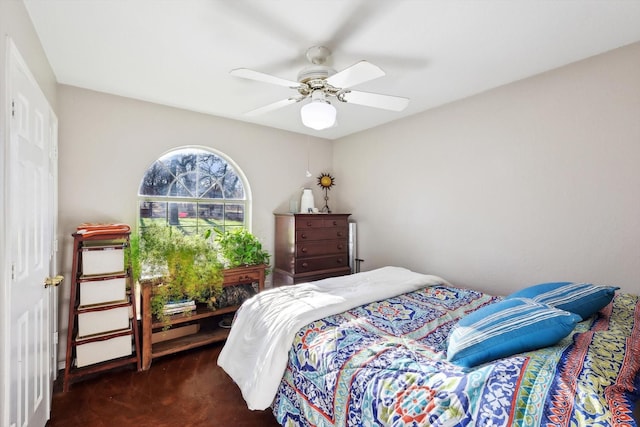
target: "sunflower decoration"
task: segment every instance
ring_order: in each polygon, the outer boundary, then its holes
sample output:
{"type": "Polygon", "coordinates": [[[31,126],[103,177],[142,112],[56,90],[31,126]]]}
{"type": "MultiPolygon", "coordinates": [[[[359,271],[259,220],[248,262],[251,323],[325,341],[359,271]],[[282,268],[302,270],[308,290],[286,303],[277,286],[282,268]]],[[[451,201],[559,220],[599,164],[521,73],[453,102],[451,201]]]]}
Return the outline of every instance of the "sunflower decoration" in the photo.
{"type": "Polygon", "coordinates": [[[322,212],[327,213],[331,213],[328,204],[328,197],[327,193],[335,184],[335,178],[327,173],[321,173],[321,175],[317,177],[317,182],[320,187],[324,190],[325,194],[324,198],[325,204],[323,208],[322,207],[322,212]]]}

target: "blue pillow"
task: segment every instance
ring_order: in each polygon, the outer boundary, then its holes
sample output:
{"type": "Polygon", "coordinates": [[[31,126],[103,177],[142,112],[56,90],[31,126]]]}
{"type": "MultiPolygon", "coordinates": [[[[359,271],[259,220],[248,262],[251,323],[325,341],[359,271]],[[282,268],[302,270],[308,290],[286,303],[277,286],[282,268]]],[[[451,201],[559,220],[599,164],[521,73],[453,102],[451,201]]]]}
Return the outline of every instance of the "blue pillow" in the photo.
{"type": "Polygon", "coordinates": [[[578,314],[584,319],[588,318],[610,303],[619,287],[609,286],[602,286],[585,283],[563,282],[551,282],[536,285],[523,289],[508,296],[505,298],[530,298],[538,302],[544,303],[563,310],[578,314]]]}
{"type": "Polygon", "coordinates": [[[578,315],[524,298],[510,298],[481,308],[462,318],[454,328],[449,336],[447,360],[458,365],[469,368],[482,363],[555,344],[570,333],[581,319],[578,315]]]}

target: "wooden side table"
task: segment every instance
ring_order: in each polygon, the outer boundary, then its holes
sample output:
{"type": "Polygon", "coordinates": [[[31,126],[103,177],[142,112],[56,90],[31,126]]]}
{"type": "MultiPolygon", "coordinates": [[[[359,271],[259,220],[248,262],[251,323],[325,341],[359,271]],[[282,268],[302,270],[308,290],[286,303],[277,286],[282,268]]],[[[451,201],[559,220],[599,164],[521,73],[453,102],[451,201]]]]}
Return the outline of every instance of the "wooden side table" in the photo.
{"type": "MultiPolygon", "coordinates": [[[[189,315],[178,314],[170,317],[169,322],[170,329],[166,330],[167,323],[154,318],[151,311],[151,299],[154,287],[160,284],[158,280],[141,280],[142,294],[141,298],[142,324],[142,370],[148,370],[154,358],[163,356],[225,340],[229,334],[229,329],[220,327],[219,323],[224,315],[233,314],[240,307],[236,305],[212,310],[199,305],[197,309],[189,315]]],[[[223,288],[257,282],[259,291],[264,290],[266,264],[226,269],[224,273],[223,288]]]]}

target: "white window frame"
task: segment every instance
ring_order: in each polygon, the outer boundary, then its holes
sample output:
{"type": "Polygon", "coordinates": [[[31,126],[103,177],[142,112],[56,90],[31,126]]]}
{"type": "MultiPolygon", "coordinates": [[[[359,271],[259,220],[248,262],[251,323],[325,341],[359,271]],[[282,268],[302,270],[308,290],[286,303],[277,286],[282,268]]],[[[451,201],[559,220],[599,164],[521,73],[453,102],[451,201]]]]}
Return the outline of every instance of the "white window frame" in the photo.
{"type": "MultiPolygon", "coordinates": [[[[138,186],[137,205],[137,224],[142,225],[141,206],[142,202],[183,203],[222,204],[240,204],[244,206],[244,221],[243,225],[247,230],[251,231],[252,217],[252,195],[250,186],[245,174],[235,161],[223,152],[210,147],[194,145],[187,145],[174,148],[165,152],[147,166],[143,173],[138,186]],[[239,178],[243,187],[244,199],[220,198],[177,197],[171,196],[153,195],[144,195],[140,194],[143,182],[149,170],[158,161],[164,157],[185,150],[196,150],[205,152],[217,156],[229,165],[234,171],[239,178]]],[[[165,218],[167,226],[174,226],[169,223],[169,219],[165,218]]]]}

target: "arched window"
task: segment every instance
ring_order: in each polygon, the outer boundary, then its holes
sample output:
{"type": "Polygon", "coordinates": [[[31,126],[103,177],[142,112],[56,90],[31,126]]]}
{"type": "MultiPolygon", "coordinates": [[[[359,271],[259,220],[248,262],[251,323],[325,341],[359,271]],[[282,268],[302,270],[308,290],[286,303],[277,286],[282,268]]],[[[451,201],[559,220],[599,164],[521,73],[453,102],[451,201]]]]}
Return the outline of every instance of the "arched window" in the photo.
{"type": "Polygon", "coordinates": [[[140,227],[143,228],[153,222],[178,228],[182,231],[189,234],[196,232],[200,233],[208,229],[228,230],[234,227],[247,227],[250,222],[250,194],[247,182],[240,170],[229,158],[212,150],[198,147],[188,147],[174,150],[167,153],[154,162],[145,173],[138,191],[140,227]]]}

